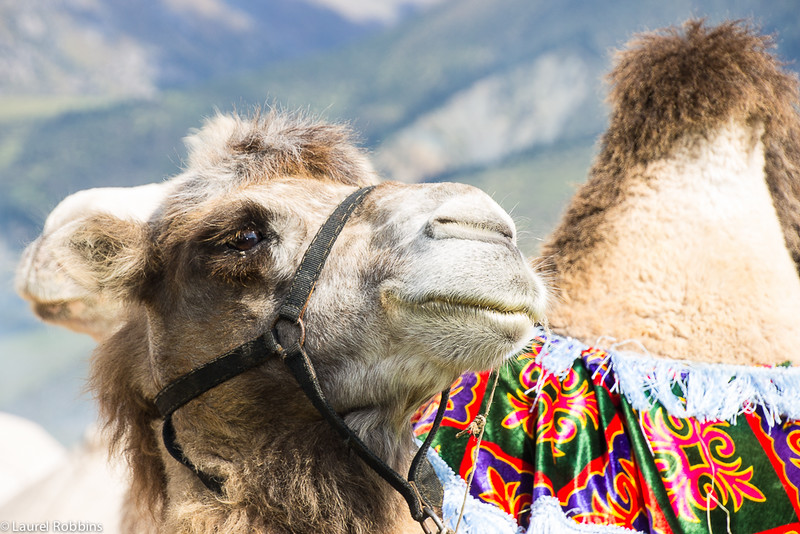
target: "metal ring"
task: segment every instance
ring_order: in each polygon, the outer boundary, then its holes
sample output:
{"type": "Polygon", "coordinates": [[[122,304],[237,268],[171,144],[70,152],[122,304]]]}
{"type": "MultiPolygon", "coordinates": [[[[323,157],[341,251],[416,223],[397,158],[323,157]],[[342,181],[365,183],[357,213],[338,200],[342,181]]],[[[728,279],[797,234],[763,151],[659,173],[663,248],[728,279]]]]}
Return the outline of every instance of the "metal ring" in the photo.
{"type": "Polygon", "coordinates": [[[442,520],[438,516],[431,508],[427,507],[423,507],[423,513],[425,517],[419,522],[425,534],[434,534],[425,524],[426,519],[430,518],[434,523],[437,528],[435,534],[446,534],[451,532],[444,524],[442,520]]]}
{"type": "Polygon", "coordinates": [[[293,322],[288,319],[278,316],[272,324],[271,331],[279,352],[285,353],[286,344],[282,343],[277,331],[277,324],[281,321],[285,321],[294,326],[299,326],[299,335],[297,341],[298,347],[303,347],[304,345],[306,333],[303,320],[299,318],[293,322]]]}

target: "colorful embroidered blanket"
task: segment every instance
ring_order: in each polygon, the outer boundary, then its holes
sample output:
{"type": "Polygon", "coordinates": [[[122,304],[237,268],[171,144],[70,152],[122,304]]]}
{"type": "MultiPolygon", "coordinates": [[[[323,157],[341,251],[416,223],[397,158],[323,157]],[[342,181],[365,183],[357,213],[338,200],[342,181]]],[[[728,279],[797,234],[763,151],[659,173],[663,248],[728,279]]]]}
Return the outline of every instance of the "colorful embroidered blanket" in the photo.
{"type": "MultiPolygon", "coordinates": [[[[521,532],[620,532],[626,529],[649,533],[800,533],[800,377],[799,368],[759,368],[674,362],[594,348],[540,331],[529,347],[511,358],[501,371],[479,451],[467,509],[458,533],[521,532]]],[[[465,374],[454,384],[442,426],[434,442],[431,460],[445,486],[444,518],[454,528],[468,478],[472,470],[477,438],[469,435],[457,436],[485,409],[495,375],[465,374]]],[[[438,403],[435,399],[418,410],[413,422],[416,435],[422,439],[429,431],[438,403]]]]}

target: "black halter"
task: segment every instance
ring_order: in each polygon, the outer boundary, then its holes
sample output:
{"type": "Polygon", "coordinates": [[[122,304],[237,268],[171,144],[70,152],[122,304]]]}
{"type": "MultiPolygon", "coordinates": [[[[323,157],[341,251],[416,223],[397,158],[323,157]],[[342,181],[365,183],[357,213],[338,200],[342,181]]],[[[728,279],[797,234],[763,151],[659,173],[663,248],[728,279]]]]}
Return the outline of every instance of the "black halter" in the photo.
{"type": "Polygon", "coordinates": [[[430,532],[424,522],[429,517],[436,523],[439,532],[443,532],[444,528],[434,509],[440,507],[442,499],[442,488],[425,455],[442,419],[447,403],[449,390],[444,390],[432,430],[412,461],[407,481],[367,447],[328,403],[321,389],[312,364],[304,349],[305,327],[301,318],[330,250],[348,218],[374,186],[359,189],[347,197],[334,211],[320,229],[306,251],[287,295],[280,307],[272,329],[176,379],[161,390],[154,399],[157,408],[164,419],[162,434],[166,449],[175,459],[193,471],[209,490],[220,495],[224,480],[198,469],[185,455],[177,442],[175,429],[172,423],[172,414],[183,405],[220,384],[275,357],[282,359],[314,406],[347,444],[371,468],[405,498],[413,518],[420,523],[425,532],[430,532]],[[276,327],[281,321],[294,326],[297,333],[296,339],[281,340],[276,327]]]}

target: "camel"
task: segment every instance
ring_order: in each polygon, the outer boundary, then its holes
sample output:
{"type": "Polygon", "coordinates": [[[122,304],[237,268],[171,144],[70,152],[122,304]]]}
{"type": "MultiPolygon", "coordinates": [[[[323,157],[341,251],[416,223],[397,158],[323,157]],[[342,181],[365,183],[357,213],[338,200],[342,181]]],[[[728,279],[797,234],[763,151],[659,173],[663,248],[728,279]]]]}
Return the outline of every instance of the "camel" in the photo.
{"type": "MultiPolygon", "coordinates": [[[[218,494],[208,489],[197,474],[171,458],[160,441],[162,421],[153,402],[159,392],[182,375],[269,330],[305,250],[327,216],[350,191],[378,182],[365,157],[349,140],[346,128],[272,111],[249,118],[220,114],[187,140],[190,148],[187,169],[161,189],[161,201],[125,218],[101,209],[70,221],[68,245],[55,248],[55,260],[63,273],[86,291],[121,304],[118,328],[103,339],[93,358],[91,383],[111,434],[113,448],[125,451],[133,472],[126,531],[191,532],[418,532],[401,497],[358,458],[316,411],[278,357],[225,383],[182,407],[172,418],[180,448],[196,468],[222,481],[218,494]]],[[[434,392],[442,390],[463,372],[494,367],[528,339],[532,326],[542,320],[548,291],[515,246],[515,228],[509,216],[483,192],[460,184],[405,185],[388,182],[377,185],[342,228],[303,312],[305,349],[329,403],[361,440],[395,471],[407,472],[415,447],[408,420],[415,409],[434,392]]]]}

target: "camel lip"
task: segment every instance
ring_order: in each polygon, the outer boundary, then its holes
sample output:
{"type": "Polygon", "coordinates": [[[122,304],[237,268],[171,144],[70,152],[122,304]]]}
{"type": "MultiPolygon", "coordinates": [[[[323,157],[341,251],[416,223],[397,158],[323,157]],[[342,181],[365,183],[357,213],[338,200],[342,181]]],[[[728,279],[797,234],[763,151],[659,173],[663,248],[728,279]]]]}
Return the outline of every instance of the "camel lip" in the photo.
{"type": "Polygon", "coordinates": [[[423,298],[405,298],[393,292],[385,295],[396,303],[406,307],[428,312],[441,313],[449,315],[455,313],[472,313],[497,314],[504,316],[524,315],[535,324],[541,324],[544,320],[544,313],[533,303],[515,302],[511,303],[489,298],[473,298],[449,296],[427,296],[423,298]]]}

